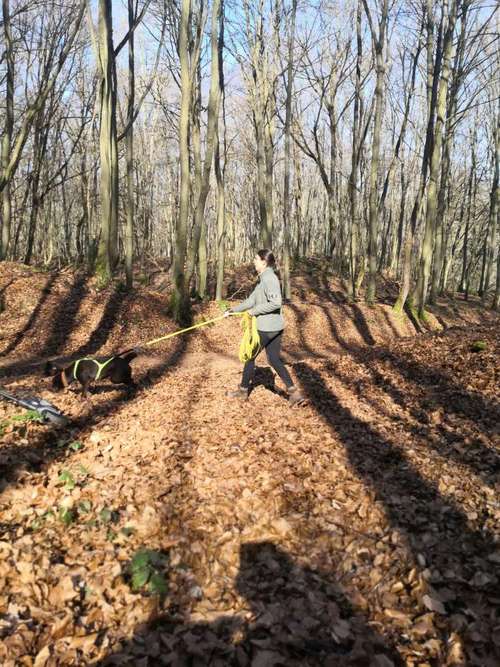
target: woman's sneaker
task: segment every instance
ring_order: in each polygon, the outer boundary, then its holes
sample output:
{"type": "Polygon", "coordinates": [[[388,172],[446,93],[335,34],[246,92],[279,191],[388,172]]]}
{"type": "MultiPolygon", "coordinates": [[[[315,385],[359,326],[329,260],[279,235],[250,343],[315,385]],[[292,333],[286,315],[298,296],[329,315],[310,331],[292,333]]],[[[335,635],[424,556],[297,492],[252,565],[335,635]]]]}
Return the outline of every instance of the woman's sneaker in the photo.
{"type": "Polygon", "coordinates": [[[248,398],[249,392],[248,388],[247,388],[240,386],[235,390],[226,392],[226,396],[229,398],[234,398],[243,400],[247,400],[248,398]]]}
{"type": "Polygon", "coordinates": [[[289,403],[290,407],[298,406],[304,404],[307,400],[296,386],[293,386],[289,388],[288,387],[287,391],[289,398],[289,403]]]}

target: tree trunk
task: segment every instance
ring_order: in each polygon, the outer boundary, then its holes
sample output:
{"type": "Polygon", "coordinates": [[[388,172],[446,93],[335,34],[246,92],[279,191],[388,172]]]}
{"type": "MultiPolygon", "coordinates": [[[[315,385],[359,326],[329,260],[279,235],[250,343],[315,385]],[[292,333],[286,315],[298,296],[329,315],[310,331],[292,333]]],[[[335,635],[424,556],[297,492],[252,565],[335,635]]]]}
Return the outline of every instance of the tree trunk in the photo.
{"type": "MultiPolygon", "coordinates": [[[[443,17],[448,19],[448,24],[445,33],[443,45],[443,55],[442,68],[439,79],[436,107],[436,118],[430,159],[429,180],[427,192],[426,213],[426,222],[422,247],[416,295],[418,306],[418,315],[421,320],[425,319],[425,307],[427,299],[427,292],[430,276],[437,212],[437,191],[441,153],[444,120],[446,113],[446,106],[449,81],[450,63],[453,46],[453,38],[457,13],[456,0],[452,0],[450,9],[447,14],[447,0],[443,4],[443,17]]],[[[439,76],[434,70],[434,77],[439,76]]]]}
{"type": "Polygon", "coordinates": [[[116,264],[117,254],[118,208],[118,154],[116,116],[117,95],[116,86],[116,64],[113,44],[112,21],[112,0],[99,0],[98,43],[100,70],[101,79],[100,86],[100,151],[101,185],[100,195],[101,201],[101,232],[96,267],[100,280],[104,283],[109,281],[116,264]]]}
{"type": "Polygon", "coordinates": [[[357,297],[356,288],[356,277],[358,269],[357,265],[358,257],[359,223],[358,216],[358,197],[359,187],[358,183],[359,165],[360,141],[360,120],[361,86],[362,42],[361,22],[362,18],[362,0],[358,0],[356,19],[356,37],[357,45],[356,68],[353,121],[351,171],[348,185],[351,221],[349,252],[350,278],[350,298],[355,301],[357,297]]]}
{"type": "Polygon", "coordinates": [[[225,260],[226,219],[225,212],[225,195],[224,180],[220,162],[220,143],[218,135],[215,152],[215,172],[217,184],[217,268],[216,291],[216,300],[222,300],[223,296],[224,270],[225,260]]]}
{"type": "Polygon", "coordinates": [[[176,225],[176,245],[173,266],[174,291],[172,297],[172,309],[175,319],[180,323],[187,322],[190,318],[189,299],[185,277],[185,266],[187,243],[187,229],[189,209],[190,178],[189,165],[189,128],[192,99],[192,89],[189,56],[189,32],[191,5],[191,0],[182,0],[178,47],[181,69],[181,103],[179,125],[180,192],[179,203],[179,212],[176,225]]]}
{"type": "Polygon", "coordinates": [[[216,300],[222,300],[223,296],[224,267],[225,263],[226,219],[225,192],[225,186],[224,182],[226,161],[227,157],[226,146],[226,129],[224,99],[224,81],[223,58],[224,36],[224,7],[223,0],[221,0],[220,24],[218,46],[219,74],[219,94],[222,101],[222,122],[224,142],[224,167],[221,169],[220,152],[220,145],[219,128],[216,129],[216,138],[214,162],[214,166],[217,185],[217,264],[216,295],[216,300]]]}
{"type": "Polygon", "coordinates": [[[130,35],[128,46],[128,61],[129,93],[127,109],[126,158],[127,188],[127,213],[125,235],[125,263],[126,283],[127,289],[131,289],[133,285],[134,216],[135,212],[134,173],[134,141],[133,128],[135,97],[135,48],[134,32],[133,28],[134,24],[134,0],[128,0],[128,27],[130,35]]]}
{"type": "Polygon", "coordinates": [[[500,304],[500,246],[497,250],[497,266],[496,287],[495,292],[492,303],[492,310],[499,310],[500,304]]]}
{"type": "Polygon", "coordinates": [[[499,212],[499,176],[500,154],[500,101],[494,123],[494,146],[493,161],[494,165],[492,185],[490,195],[490,200],[488,228],[485,277],[482,296],[482,302],[485,303],[492,276],[495,253],[499,212]]]}
{"type": "Polygon", "coordinates": [[[372,23],[370,11],[366,0],[362,0],[370,25],[375,54],[376,74],[374,122],[372,140],[371,163],[370,167],[369,182],[370,191],[369,200],[368,239],[368,282],[366,294],[366,301],[370,304],[375,303],[376,291],[377,257],[378,225],[378,192],[377,187],[380,152],[380,144],[382,120],[384,103],[384,82],[385,72],[384,53],[388,15],[388,0],[383,0],[377,36],[375,33],[375,29],[372,23]]]}
{"type": "Polygon", "coordinates": [[[444,258],[444,234],[448,197],[448,186],[450,171],[450,161],[451,145],[456,126],[456,120],[455,116],[457,105],[457,100],[460,84],[463,78],[463,67],[464,51],[466,43],[466,33],[468,4],[464,3],[461,15],[461,29],[456,50],[448,99],[448,110],[444,135],[444,139],[437,209],[434,257],[434,261],[429,299],[430,303],[435,303],[440,288],[444,258]]]}
{"type": "Polygon", "coordinates": [[[200,247],[200,241],[204,224],[205,207],[210,185],[210,177],[214,153],[219,115],[220,97],[219,62],[219,29],[221,22],[221,0],[214,0],[212,8],[211,33],[211,78],[208,105],[208,116],[206,138],[206,147],[205,156],[194,217],[193,240],[189,257],[186,281],[186,286],[188,289],[194,273],[197,255],[200,247]]]}
{"type": "Polygon", "coordinates": [[[295,34],[295,27],[297,4],[297,0],[292,0],[292,11],[290,21],[288,45],[288,55],[286,87],[286,104],[284,133],[285,137],[284,156],[284,185],[283,218],[284,240],[283,263],[283,293],[285,300],[291,300],[291,294],[290,265],[291,259],[291,222],[290,189],[290,166],[292,107],[293,74],[294,64],[293,58],[295,34]]]}
{"type": "MultiPolygon", "coordinates": [[[[44,119],[40,114],[35,124],[33,144],[33,162],[31,174],[31,204],[28,228],[27,244],[24,259],[24,263],[28,265],[31,263],[33,252],[36,225],[37,223],[40,200],[39,199],[39,185],[42,166],[42,162],[45,152],[42,147],[44,140],[43,134],[45,133],[45,144],[46,140],[47,131],[43,129],[44,119]]],[[[65,216],[66,225],[68,223],[65,216]]]]}
{"type": "Polygon", "coordinates": [[[462,254],[462,270],[459,288],[459,292],[466,293],[469,246],[469,233],[470,229],[471,215],[475,178],[475,130],[471,137],[471,151],[472,155],[471,160],[471,167],[469,176],[465,229],[462,254]]]}
{"type": "MultiPolygon", "coordinates": [[[[4,135],[2,140],[1,161],[2,172],[6,171],[10,157],[14,119],[14,54],[10,18],[10,0],[2,0],[3,21],[5,44],[6,74],[5,118],[4,135]]],[[[7,182],[2,192],[2,230],[0,240],[0,260],[6,259],[9,245],[11,228],[11,201],[10,182],[7,182]]]]}

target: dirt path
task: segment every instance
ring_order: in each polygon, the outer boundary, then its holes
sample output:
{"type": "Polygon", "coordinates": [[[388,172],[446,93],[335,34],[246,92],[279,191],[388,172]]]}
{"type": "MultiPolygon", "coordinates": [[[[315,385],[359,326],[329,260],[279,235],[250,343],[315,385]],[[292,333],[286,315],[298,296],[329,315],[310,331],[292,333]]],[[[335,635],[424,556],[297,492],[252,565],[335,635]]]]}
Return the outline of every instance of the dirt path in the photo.
{"type": "MultiPolygon", "coordinates": [[[[362,336],[342,346],[327,327],[327,314],[311,311],[303,341],[294,337],[292,326],[287,349],[292,373],[311,401],[308,407],[292,411],[262,358],[249,402],[230,402],[223,393],[238,382],[240,369],[236,356],[238,328],[223,335],[215,328],[188,344],[181,342],[133,362],[141,387],[130,396],[103,383],[85,404],[73,391],[56,398],[74,421],[72,429],[56,431],[31,422],[7,424],[0,448],[0,662],[4,665],[206,665],[246,667],[321,665],[496,666],[500,661],[498,585],[500,581],[499,430],[499,343],[496,323],[368,345],[362,336]],[[155,554],[145,569],[133,570],[135,564],[145,548],[155,554]],[[471,343],[484,340],[485,350],[472,352],[471,343]]],[[[7,378],[20,389],[34,383],[50,396],[44,379],[28,375],[7,378]]],[[[369,331],[376,341],[382,336],[370,324],[369,331]]],[[[349,338],[336,330],[342,343],[349,338]]]]}

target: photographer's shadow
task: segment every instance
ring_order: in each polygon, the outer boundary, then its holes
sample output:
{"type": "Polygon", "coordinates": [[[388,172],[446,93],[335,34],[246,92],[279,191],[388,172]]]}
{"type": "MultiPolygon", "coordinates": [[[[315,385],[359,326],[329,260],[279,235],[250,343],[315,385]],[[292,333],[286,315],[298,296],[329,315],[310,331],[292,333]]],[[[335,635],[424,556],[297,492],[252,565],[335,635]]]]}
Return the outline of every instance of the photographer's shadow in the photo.
{"type": "Polygon", "coordinates": [[[349,665],[364,667],[380,665],[402,665],[400,657],[368,624],[359,611],[353,608],[344,592],[331,573],[323,573],[297,564],[283,549],[268,541],[243,544],[240,548],[240,569],[235,581],[235,591],[244,599],[242,613],[234,616],[222,616],[212,623],[179,624],[166,615],[151,620],[127,642],[120,652],[101,660],[98,665],[170,665],[177,667],[226,666],[243,667],[306,666],[339,667],[349,665]]]}

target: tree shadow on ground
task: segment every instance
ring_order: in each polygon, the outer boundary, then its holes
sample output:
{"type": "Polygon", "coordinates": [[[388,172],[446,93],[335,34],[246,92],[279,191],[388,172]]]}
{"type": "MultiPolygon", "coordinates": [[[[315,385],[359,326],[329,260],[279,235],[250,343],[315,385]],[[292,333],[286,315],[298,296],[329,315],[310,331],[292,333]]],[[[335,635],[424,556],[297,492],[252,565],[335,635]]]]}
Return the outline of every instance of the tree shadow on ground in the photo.
{"type": "MultiPolygon", "coordinates": [[[[353,346],[351,352],[353,359],[366,369],[380,392],[386,393],[397,405],[409,413],[419,425],[412,428],[405,424],[415,435],[426,436],[426,444],[439,454],[469,468],[474,473],[480,476],[486,484],[494,487],[500,470],[500,458],[497,452],[477,440],[463,449],[457,446],[460,442],[465,443],[467,436],[456,429],[450,430],[446,422],[455,415],[463,419],[470,420],[480,431],[487,427],[493,434],[500,422],[500,403],[487,399],[477,392],[467,390],[446,373],[398,353],[388,348],[379,348],[369,351],[362,348],[353,346]],[[410,384],[410,389],[406,391],[398,387],[385,373],[381,373],[376,367],[377,362],[383,362],[410,384]],[[439,434],[439,438],[433,437],[433,428],[439,434]],[[439,420],[439,425],[432,424],[435,418],[439,420]]],[[[328,371],[343,381],[346,386],[353,386],[353,379],[343,375],[328,362],[325,367],[328,371]]],[[[365,400],[362,386],[357,388],[361,400],[365,400]]]]}
{"type": "Polygon", "coordinates": [[[105,344],[114,328],[123,305],[133,299],[134,295],[126,292],[122,289],[115,288],[108,299],[99,322],[94,329],[86,343],[77,348],[72,355],[75,359],[83,355],[93,354],[105,344]]]}
{"type": "MultiPolygon", "coordinates": [[[[16,377],[39,372],[48,358],[56,354],[73,330],[79,309],[85,296],[86,289],[85,285],[87,278],[86,274],[80,273],[74,276],[73,282],[68,292],[53,308],[54,318],[48,334],[36,357],[15,361],[0,368],[0,377],[16,377]]],[[[38,303],[25,327],[18,333],[7,349],[0,356],[3,356],[17,347],[25,335],[33,328],[41,309],[51,292],[52,287],[56,279],[55,273],[47,284],[38,303]]]]}
{"type": "Polygon", "coordinates": [[[41,356],[54,354],[58,352],[73,330],[81,304],[86,294],[86,288],[87,274],[81,273],[75,276],[70,289],[66,295],[60,301],[54,309],[54,319],[51,328],[44,345],[40,351],[41,356]]]}
{"type": "MultiPolygon", "coordinates": [[[[300,564],[280,546],[268,541],[243,543],[240,547],[240,561],[238,573],[234,583],[235,591],[242,600],[239,613],[229,616],[221,614],[214,622],[183,622],[167,612],[150,620],[139,627],[132,638],[122,642],[119,650],[95,664],[101,667],[108,665],[164,665],[194,667],[248,667],[256,665],[297,667],[301,666],[341,667],[347,665],[366,667],[370,665],[402,664],[397,652],[368,625],[365,618],[354,609],[336,580],[335,573],[322,572],[300,564]],[[395,662],[387,663],[388,657],[395,662]]],[[[175,610],[175,599],[167,603],[175,610]]]]}
{"type": "Polygon", "coordinates": [[[98,426],[100,421],[120,412],[125,404],[137,398],[151,386],[161,380],[164,375],[172,370],[178,365],[186,351],[187,343],[186,338],[180,338],[173,350],[163,362],[153,369],[149,369],[141,375],[134,374],[137,384],[125,393],[121,392],[118,397],[103,401],[96,401],[78,417],[72,419],[69,427],[60,427],[50,424],[38,426],[36,435],[28,438],[28,433],[23,440],[27,444],[21,444],[16,441],[0,447],[0,493],[12,484],[21,482],[23,475],[38,474],[49,464],[62,459],[69,455],[66,448],[57,444],[68,443],[82,436],[80,434],[98,426]]]}
{"type": "MultiPolygon", "coordinates": [[[[497,605],[487,584],[474,579],[478,566],[491,573],[495,582],[494,570],[500,575],[500,567],[486,559],[496,550],[496,540],[487,531],[471,529],[466,516],[450,495],[443,497],[434,482],[424,477],[405,454],[404,449],[381,434],[369,424],[354,416],[334,395],[319,372],[303,362],[294,368],[304,390],[317,412],[344,446],[348,460],[354,472],[374,494],[376,500],[382,502],[389,520],[407,554],[407,562],[403,565],[403,569],[421,568],[419,563],[422,558],[428,570],[434,574],[430,581],[446,605],[448,614],[439,617],[435,630],[441,634],[444,647],[451,633],[459,633],[471,665],[493,665],[500,660],[500,649],[492,642],[494,626],[499,622],[497,605]]],[[[446,657],[440,654],[440,661],[446,657]]]]}
{"type": "MultiPolygon", "coordinates": [[[[28,320],[22,329],[18,331],[12,341],[8,344],[6,348],[0,352],[0,357],[5,356],[15,350],[22,340],[24,336],[28,334],[35,325],[44,304],[51,293],[52,288],[57,278],[57,274],[53,273],[48,279],[40,295],[40,297],[28,320]]],[[[9,286],[10,282],[4,289],[3,292],[9,286]]]]}

